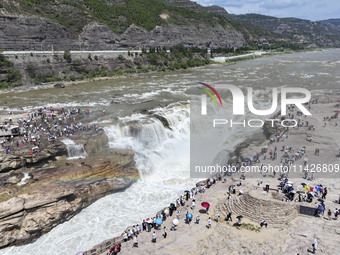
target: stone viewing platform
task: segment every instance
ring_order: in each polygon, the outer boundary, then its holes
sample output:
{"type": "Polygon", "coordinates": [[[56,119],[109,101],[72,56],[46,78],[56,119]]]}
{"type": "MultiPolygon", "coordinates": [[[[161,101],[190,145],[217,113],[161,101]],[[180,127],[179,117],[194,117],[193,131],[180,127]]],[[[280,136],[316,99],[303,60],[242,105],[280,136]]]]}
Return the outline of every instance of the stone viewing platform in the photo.
{"type": "Polygon", "coordinates": [[[275,191],[269,191],[268,193],[259,188],[248,192],[243,195],[235,196],[229,199],[227,198],[223,200],[218,204],[216,208],[222,215],[226,216],[230,212],[232,212],[234,217],[240,215],[256,223],[266,220],[271,227],[275,227],[279,228],[287,224],[297,217],[298,215],[299,206],[292,202],[288,202],[280,201],[278,196],[283,195],[275,191]]]}

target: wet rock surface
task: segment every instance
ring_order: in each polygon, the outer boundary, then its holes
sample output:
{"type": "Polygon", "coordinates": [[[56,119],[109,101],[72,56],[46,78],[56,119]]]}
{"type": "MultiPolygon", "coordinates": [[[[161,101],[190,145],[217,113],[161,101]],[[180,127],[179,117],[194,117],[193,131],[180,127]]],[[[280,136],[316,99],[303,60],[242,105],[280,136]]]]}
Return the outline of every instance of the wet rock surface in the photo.
{"type": "Polygon", "coordinates": [[[123,190],[137,180],[139,176],[134,162],[134,152],[128,149],[108,149],[106,134],[93,137],[84,135],[79,141],[84,143],[89,157],[82,159],[66,160],[67,150],[65,145],[59,141],[48,146],[37,155],[25,156],[26,166],[25,170],[31,178],[22,186],[17,185],[23,177],[21,157],[17,155],[1,155],[0,192],[0,247],[19,244],[27,243],[37,238],[59,224],[68,220],[83,209],[103,196],[123,190]]]}

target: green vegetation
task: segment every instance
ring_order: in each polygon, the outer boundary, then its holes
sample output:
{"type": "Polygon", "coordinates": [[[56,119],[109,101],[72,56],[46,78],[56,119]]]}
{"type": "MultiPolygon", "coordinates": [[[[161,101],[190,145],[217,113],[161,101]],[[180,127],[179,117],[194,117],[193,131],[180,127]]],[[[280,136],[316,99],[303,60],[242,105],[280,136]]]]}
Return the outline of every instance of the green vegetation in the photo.
{"type": "Polygon", "coordinates": [[[272,20],[273,19],[278,19],[278,18],[271,16],[264,15],[260,14],[252,13],[248,13],[250,14],[243,14],[236,16],[239,18],[243,20],[247,20],[262,19],[272,20]]]}
{"type": "Polygon", "coordinates": [[[4,55],[0,54],[0,68],[6,67],[10,67],[13,66],[13,63],[8,60],[4,55]]]}
{"type": "Polygon", "coordinates": [[[62,79],[56,76],[52,73],[43,74],[39,73],[39,75],[38,73],[34,79],[35,82],[40,83],[52,82],[57,81],[61,81],[62,79]]]}
{"type": "MultiPolygon", "coordinates": [[[[56,61],[66,61],[69,67],[60,72],[60,71],[53,70],[52,63],[47,63],[45,70],[39,72],[36,66],[32,64],[28,64],[25,71],[32,80],[37,84],[60,81],[71,81],[96,78],[101,77],[109,77],[126,75],[134,73],[160,72],[191,68],[205,65],[210,63],[207,53],[207,49],[191,48],[186,48],[182,45],[178,45],[170,48],[168,52],[166,48],[153,48],[147,53],[144,49],[144,54],[138,55],[130,54],[129,59],[127,56],[121,55],[117,56],[117,67],[114,69],[109,69],[101,65],[97,66],[99,63],[94,64],[91,55],[88,55],[87,58],[81,59],[72,59],[69,51],[65,51],[63,59],[59,59],[56,61]],[[133,62],[130,58],[133,58],[133,62]]],[[[9,73],[7,79],[12,82],[19,81],[20,73],[17,72],[12,68],[9,73]]],[[[2,63],[12,67],[12,63],[5,58],[4,57],[2,63]]],[[[94,60],[98,61],[100,59],[95,54],[94,60]]],[[[0,84],[0,88],[7,87],[2,84],[0,84]]]]}
{"type": "MultiPolygon", "coordinates": [[[[335,41],[340,39],[340,34],[338,29],[331,24],[327,24],[327,21],[319,22],[313,22],[306,20],[295,18],[279,18],[257,14],[246,14],[237,16],[239,25],[241,26],[258,38],[262,37],[275,42],[280,43],[282,42],[282,38],[286,39],[285,41],[290,43],[299,42],[299,40],[306,41],[320,41],[319,44],[325,44],[320,39],[326,39],[335,41]],[[328,28],[325,24],[329,25],[328,28]]],[[[292,45],[288,47],[294,50],[296,49],[301,49],[292,45]]]]}
{"type": "Polygon", "coordinates": [[[270,41],[270,46],[267,46],[263,47],[264,49],[280,51],[285,51],[283,50],[289,49],[295,51],[301,50],[304,49],[303,45],[295,43],[284,42],[270,41]]]}
{"type": "Polygon", "coordinates": [[[64,53],[63,58],[69,63],[73,62],[72,61],[72,59],[71,55],[70,50],[65,50],[64,53]]]}
{"type": "MultiPolygon", "coordinates": [[[[159,71],[171,70],[186,69],[189,67],[195,67],[205,65],[210,63],[206,56],[207,51],[206,49],[192,48],[186,48],[182,45],[177,45],[170,48],[170,54],[163,48],[150,49],[150,52],[143,54],[146,54],[148,62],[151,66],[150,68],[154,68],[159,71]]],[[[137,65],[138,67],[138,63],[134,63],[137,65]]]]}
{"type": "Polygon", "coordinates": [[[21,79],[21,74],[17,69],[13,68],[13,63],[7,59],[4,55],[0,54],[0,81],[0,88],[6,88],[20,85],[21,79]],[[3,75],[1,75],[1,74],[5,74],[3,75]]]}
{"type": "Polygon", "coordinates": [[[107,25],[113,31],[119,34],[123,33],[128,27],[134,24],[147,30],[151,30],[157,26],[167,26],[169,21],[163,20],[159,14],[167,14],[170,18],[171,23],[179,25],[183,25],[188,24],[194,20],[203,21],[208,25],[214,25],[219,24],[224,27],[230,26],[225,17],[208,13],[201,13],[167,4],[165,1],[153,0],[125,0],[121,2],[116,1],[92,0],[75,1],[67,0],[20,0],[15,4],[9,1],[6,5],[6,9],[11,12],[23,12],[27,14],[37,15],[57,21],[61,25],[66,27],[77,34],[81,33],[84,26],[92,21],[96,21],[107,25]]]}
{"type": "Polygon", "coordinates": [[[21,79],[21,73],[17,70],[13,68],[8,68],[7,70],[6,77],[6,81],[11,84],[14,84],[20,81],[21,79]]]}
{"type": "Polygon", "coordinates": [[[252,231],[259,232],[261,231],[261,227],[260,226],[256,226],[250,223],[242,223],[241,226],[237,226],[236,228],[241,229],[246,229],[252,231]]]}

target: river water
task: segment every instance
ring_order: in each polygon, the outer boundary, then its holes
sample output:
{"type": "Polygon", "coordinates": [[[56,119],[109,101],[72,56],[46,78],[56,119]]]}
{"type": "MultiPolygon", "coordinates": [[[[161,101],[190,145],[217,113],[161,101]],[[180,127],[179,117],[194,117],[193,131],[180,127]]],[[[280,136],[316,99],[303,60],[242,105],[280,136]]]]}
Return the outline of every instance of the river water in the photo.
{"type": "MultiPolygon", "coordinates": [[[[98,116],[97,123],[104,128],[112,148],[121,147],[133,149],[136,154],[135,158],[141,179],[125,191],[104,197],[83,210],[69,221],[59,225],[33,243],[0,250],[0,254],[17,255],[71,255],[82,250],[87,250],[106,239],[119,235],[128,226],[139,223],[147,217],[152,216],[160,209],[172,202],[187,189],[193,186],[198,180],[190,178],[189,168],[190,148],[190,111],[188,106],[190,89],[197,86],[199,81],[211,84],[230,84],[242,87],[253,87],[257,98],[265,106],[270,98],[270,87],[288,86],[305,87],[312,91],[312,97],[325,93],[337,93],[340,85],[340,50],[331,50],[266,57],[224,65],[213,65],[185,71],[157,74],[144,74],[139,77],[119,78],[107,81],[85,83],[61,89],[48,89],[6,94],[0,94],[0,111],[32,109],[44,105],[56,107],[73,107],[106,109],[106,116],[98,116]],[[170,129],[164,127],[160,120],[138,113],[144,109],[153,109],[154,113],[168,119],[170,129]]],[[[231,148],[252,134],[249,130],[231,129],[223,144],[231,148]]]]}

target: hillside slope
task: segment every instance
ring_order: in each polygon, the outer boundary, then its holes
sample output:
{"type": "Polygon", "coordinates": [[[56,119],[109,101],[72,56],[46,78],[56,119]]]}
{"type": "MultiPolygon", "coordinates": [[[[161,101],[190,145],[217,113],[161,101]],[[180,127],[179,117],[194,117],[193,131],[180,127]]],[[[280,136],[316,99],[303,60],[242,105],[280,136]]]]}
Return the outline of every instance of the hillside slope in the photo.
{"type": "MultiPolygon", "coordinates": [[[[17,1],[9,0],[5,1],[0,0],[1,5],[0,14],[0,49],[15,50],[47,50],[52,45],[58,49],[94,49],[99,50],[125,48],[136,48],[140,46],[150,47],[161,46],[171,46],[181,43],[187,46],[202,47],[240,47],[248,45],[242,33],[233,28],[225,16],[214,13],[219,12],[223,13],[223,9],[216,7],[206,8],[186,0],[181,1],[192,4],[194,8],[179,7],[171,1],[149,0],[113,0],[77,0],[73,1],[61,0],[21,0],[17,1]]],[[[225,11],[224,15],[228,15],[225,11]]]]}
{"type": "Polygon", "coordinates": [[[340,19],[327,19],[329,20],[324,20],[318,21],[318,22],[326,25],[340,32],[340,19]]]}
{"type": "Polygon", "coordinates": [[[236,18],[242,21],[248,28],[250,30],[267,39],[273,41],[284,41],[306,45],[321,46],[325,47],[334,46],[340,46],[340,31],[324,22],[316,22],[294,18],[279,18],[256,14],[246,14],[244,15],[238,15],[236,18]]]}

